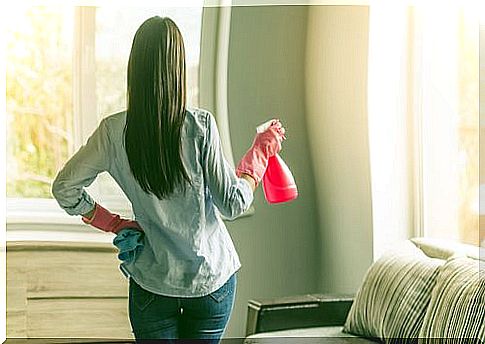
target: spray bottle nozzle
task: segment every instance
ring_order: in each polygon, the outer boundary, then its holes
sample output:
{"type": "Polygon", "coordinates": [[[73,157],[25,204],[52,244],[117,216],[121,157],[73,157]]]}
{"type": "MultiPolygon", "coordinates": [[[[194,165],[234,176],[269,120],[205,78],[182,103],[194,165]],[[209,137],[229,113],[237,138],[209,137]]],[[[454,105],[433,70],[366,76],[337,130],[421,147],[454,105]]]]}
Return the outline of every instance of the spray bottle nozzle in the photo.
{"type": "Polygon", "coordinates": [[[265,131],[273,124],[279,121],[278,119],[272,119],[260,125],[256,128],[256,132],[259,133],[261,133],[265,131]]]}

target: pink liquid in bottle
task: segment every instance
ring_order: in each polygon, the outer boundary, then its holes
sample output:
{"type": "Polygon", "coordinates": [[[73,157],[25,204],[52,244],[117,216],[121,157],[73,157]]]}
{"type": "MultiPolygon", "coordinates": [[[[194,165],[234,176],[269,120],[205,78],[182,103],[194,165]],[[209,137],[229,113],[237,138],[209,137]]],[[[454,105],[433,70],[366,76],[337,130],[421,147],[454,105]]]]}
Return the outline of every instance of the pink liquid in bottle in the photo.
{"type": "Polygon", "coordinates": [[[268,203],[278,203],[287,202],[296,199],[298,195],[297,187],[291,172],[288,167],[278,154],[269,158],[268,162],[268,166],[262,180],[264,194],[268,203]]]}
{"type": "MultiPolygon", "coordinates": [[[[286,202],[296,199],[298,195],[297,187],[292,174],[288,167],[278,153],[268,159],[268,166],[262,180],[264,194],[266,199],[270,204],[286,202]]],[[[261,132],[265,130],[270,126],[272,121],[270,121],[261,125],[257,128],[257,132],[261,132]]]]}

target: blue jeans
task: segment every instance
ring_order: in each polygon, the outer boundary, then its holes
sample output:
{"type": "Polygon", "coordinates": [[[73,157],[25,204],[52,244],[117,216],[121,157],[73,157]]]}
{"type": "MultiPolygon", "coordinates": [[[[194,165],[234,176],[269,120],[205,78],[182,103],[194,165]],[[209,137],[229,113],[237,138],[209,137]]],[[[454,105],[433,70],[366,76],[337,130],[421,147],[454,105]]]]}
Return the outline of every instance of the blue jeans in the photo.
{"type": "Polygon", "coordinates": [[[133,279],[129,278],[129,316],[132,330],[136,340],[143,339],[167,339],[166,343],[172,343],[179,342],[175,339],[203,339],[202,343],[218,343],[224,332],[234,305],[236,286],[236,273],[234,273],[224,285],[209,295],[201,297],[169,297],[152,293],[139,286],[133,279]]]}

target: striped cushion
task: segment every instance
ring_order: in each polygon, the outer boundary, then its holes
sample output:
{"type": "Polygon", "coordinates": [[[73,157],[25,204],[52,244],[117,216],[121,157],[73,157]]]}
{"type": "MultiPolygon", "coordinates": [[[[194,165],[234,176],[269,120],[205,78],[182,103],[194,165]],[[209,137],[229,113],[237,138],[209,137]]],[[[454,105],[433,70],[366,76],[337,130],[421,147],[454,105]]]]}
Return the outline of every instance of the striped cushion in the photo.
{"type": "Polygon", "coordinates": [[[431,302],[427,311],[420,333],[420,343],[432,342],[431,338],[455,338],[452,343],[469,342],[465,340],[457,340],[468,338],[480,339],[485,343],[485,271],[479,271],[479,264],[478,260],[462,257],[451,257],[442,268],[433,291],[431,302]]]}
{"type": "Polygon", "coordinates": [[[387,342],[403,342],[395,339],[404,338],[417,338],[431,297],[431,292],[435,284],[439,269],[446,261],[428,257],[410,241],[405,241],[399,248],[386,252],[370,267],[365,276],[362,285],[358,291],[344,326],[344,331],[354,334],[377,339],[381,339],[387,342]]]}

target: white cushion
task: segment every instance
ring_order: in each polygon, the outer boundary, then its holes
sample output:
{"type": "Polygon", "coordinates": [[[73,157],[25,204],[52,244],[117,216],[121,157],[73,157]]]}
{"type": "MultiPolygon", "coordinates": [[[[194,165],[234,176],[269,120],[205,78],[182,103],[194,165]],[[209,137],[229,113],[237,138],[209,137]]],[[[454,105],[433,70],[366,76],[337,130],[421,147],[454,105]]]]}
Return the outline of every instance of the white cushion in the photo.
{"type": "Polygon", "coordinates": [[[427,255],[433,258],[437,258],[445,260],[455,255],[462,255],[476,260],[485,259],[485,248],[449,240],[441,239],[438,238],[418,237],[410,240],[427,255]]]}

